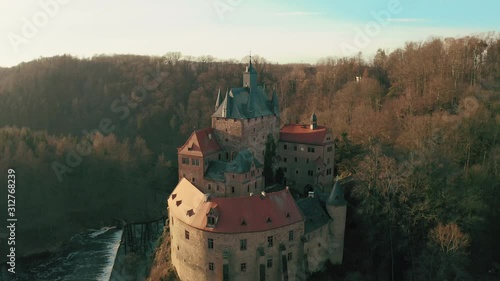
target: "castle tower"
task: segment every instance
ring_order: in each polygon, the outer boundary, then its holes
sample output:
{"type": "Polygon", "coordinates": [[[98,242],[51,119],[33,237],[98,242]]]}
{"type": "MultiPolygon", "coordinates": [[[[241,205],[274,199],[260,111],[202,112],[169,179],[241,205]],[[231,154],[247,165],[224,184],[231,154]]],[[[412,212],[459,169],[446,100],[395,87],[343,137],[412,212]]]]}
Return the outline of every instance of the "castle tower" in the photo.
{"type": "Polygon", "coordinates": [[[257,84],[257,73],[255,69],[252,65],[251,56],[250,58],[249,64],[246,68],[244,73],[243,74],[243,87],[249,88],[255,90],[256,90],[257,84]]]}
{"type": "Polygon", "coordinates": [[[315,130],[317,127],[317,117],[314,112],[311,117],[311,124],[310,126],[311,130],[315,130]]]}
{"type": "Polygon", "coordinates": [[[335,184],[326,203],[326,208],[328,213],[333,220],[333,221],[330,225],[330,243],[328,251],[330,258],[330,262],[335,265],[338,264],[342,264],[343,259],[344,239],[344,235],[345,231],[347,203],[344,198],[344,194],[343,189],[339,183],[337,179],[335,184]]]}

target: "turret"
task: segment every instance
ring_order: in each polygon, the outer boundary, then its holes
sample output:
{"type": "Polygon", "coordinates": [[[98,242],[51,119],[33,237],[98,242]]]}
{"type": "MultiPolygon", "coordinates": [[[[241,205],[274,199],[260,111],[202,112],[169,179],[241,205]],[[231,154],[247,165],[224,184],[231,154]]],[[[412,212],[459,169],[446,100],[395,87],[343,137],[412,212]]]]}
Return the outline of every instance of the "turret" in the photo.
{"type": "Polygon", "coordinates": [[[229,92],[227,89],[225,96],[225,97],[221,105],[222,107],[222,117],[226,117],[229,116],[229,92]]]}
{"type": "Polygon", "coordinates": [[[335,265],[342,264],[343,258],[344,238],[346,219],[347,203],[344,197],[344,192],[342,187],[337,179],[326,203],[326,208],[328,213],[333,220],[330,224],[329,231],[330,238],[329,249],[330,262],[335,265]]]}
{"type": "Polygon", "coordinates": [[[257,86],[257,73],[255,69],[252,65],[251,56],[250,59],[249,64],[246,68],[244,73],[243,74],[243,87],[247,87],[256,90],[257,86]]]}
{"type": "Polygon", "coordinates": [[[221,91],[219,87],[219,89],[218,94],[216,99],[215,110],[213,111],[217,111],[217,110],[219,107],[222,101],[221,99],[222,99],[221,91]]]}
{"type": "Polygon", "coordinates": [[[310,126],[311,130],[315,130],[317,127],[317,117],[314,112],[311,117],[311,124],[310,126]]]}

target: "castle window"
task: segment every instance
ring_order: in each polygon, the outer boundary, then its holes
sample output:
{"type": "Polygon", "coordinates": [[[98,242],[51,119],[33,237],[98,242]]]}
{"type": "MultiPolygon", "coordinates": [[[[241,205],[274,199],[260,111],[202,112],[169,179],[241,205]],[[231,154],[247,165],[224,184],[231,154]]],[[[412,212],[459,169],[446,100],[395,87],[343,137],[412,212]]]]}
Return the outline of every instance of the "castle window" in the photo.
{"type": "Polygon", "coordinates": [[[213,249],[214,247],[214,242],[212,238],[208,238],[208,249],[213,249]]]}
{"type": "Polygon", "coordinates": [[[307,158],[306,161],[307,164],[309,164],[309,158],[307,158]]]}
{"type": "Polygon", "coordinates": [[[195,182],[195,178],[193,176],[192,180],[193,184],[195,182]]]}
{"type": "Polygon", "coordinates": [[[243,251],[247,250],[247,239],[241,239],[240,242],[240,250],[243,251]]]}
{"type": "Polygon", "coordinates": [[[330,169],[327,169],[326,173],[327,175],[331,175],[332,173],[332,168],[328,168],[330,169]]]}
{"type": "Polygon", "coordinates": [[[273,260],[271,259],[267,259],[267,268],[272,268],[273,264],[273,260]]]}
{"type": "Polygon", "coordinates": [[[308,176],[313,176],[313,172],[314,174],[313,170],[308,170],[308,176]]]}
{"type": "MultiPolygon", "coordinates": [[[[230,153],[226,152],[226,160],[230,159],[229,158],[229,154],[230,153]]],[[[227,142],[227,139],[226,140],[227,142]]]]}
{"type": "Polygon", "coordinates": [[[190,236],[189,231],[185,230],[185,239],[188,240],[190,239],[190,236]]]}
{"type": "Polygon", "coordinates": [[[327,164],[330,164],[330,158],[327,158],[327,164]]]}
{"type": "Polygon", "coordinates": [[[266,222],[269,223],[273,222],[272,221],[270,217],[268,217],[266,222]]]}
{"type": "Polygon", "coordinates": [[[251,176],[254,177],[255,175],[255,171],[253,169],[251,172],[251,176]]]}
{"type": "Polygon", "coordinates": [[[268,243],[268,247],[273,247],[273,236],[268,236],[267,239],[268,243]]]}
{"type": "Polygon", "coordinates": [[[298,162],[298,158],[296,156],[294,159],[294,162],[298,162]]]}
{"type": "Polygon", "coordinates": [[[333,149],[333,147],[331,146],[327,148],[327,152],[331,152],[333,149]]]}
{"type": "Polygon", "coordinates": [[[218,154],[218,160],[221,160],[222,158],[221,154],[218,154]]]}
{"type": "Polygon", "coordinates": [[[247,187],[247,192],[249,192],[250,188],[248,184],[247,187]]]}
{"type": "Polygon", "coordinates": [[[210,209],[207,215],[207,227],[214,228],[216,224],[218,219],[218,215],[214,208],[210,208],[210,209]]]}
{"type": "Polygon", "coordinates": [[[313,147],[308,147],[308,152],[314,153],[315,152],[315,148],[313,147]]]}
{"type": "Polygon", "coordinates": [[[241,263],[240,267],[241,271],[242,272],[246,272],[246,263],[241,263]]]}
{"type": "Polygon", "coordinates": [[[299,174],[299,170],[298,169],[295,171],[297,175],[299,174]]]}
{"type": "Polygon", "coordinates": [[[294,151],[297,151],[297,145],[294,145],[294,151]]]}
{"type": "Polygon", "coordinates": [[[192,165],[196,166],[200,166],[200,162],[199,159],[192,159],[192,165]]]}
{"type": "Polygon", "coordinates": [[[211,184],[208,184],[208,190],[211,190],[211,184]]]}
{"type": "Polygon", "coordinates": [[[182,164],[187,165],[189,165],[189,158],[182,158],[182,164]]]}
{"type": "Polygon", "coordinates": [[[287,171],[287,168],[285,167],[284,166],[283,170],[286,174],[287,171]]]}
{"type": "Polygon", "coordinates": [[[209,271],[214,271],[214,263],[213,262],[209,262],[209,271]]]}
{"type": "Polygon", "coordinates": [[[216,191],[219,191],[220,189],[220,188],[217,184],[216,191]]]}
{"type": "Polygon", "coordinates": [[[287,144],[284,144],[283,146],[284,150],[287,150],[287,144]]]}
{"type": "Polygon", "coordinates": [[[287,162],[287,158],[285,156],[283,159],[284,164],[285,163],[287,162]]]}
{"type": "Polygon", "coordinates": [[[289,241],[293,241],[294,239],[294,233],[292,229],[290,232],[289,230],[289,241]]]}
{"type": "Polygon", "coordinates": [[[288,261],[291,261],[292,259],[292,253],[290,253],[292,252],[288,253],[287,257],[288,261]]]}
{"type": "Polygon", "coordinates": [[[232,193],[235,193],[235,187],[233,186],[231,187],[232,193]]]}
{"type": "Polygon", "coordinates": [[[255,182],[254,186],[255,184],[254,189],[257,189],[257,182],[255,182]]]}

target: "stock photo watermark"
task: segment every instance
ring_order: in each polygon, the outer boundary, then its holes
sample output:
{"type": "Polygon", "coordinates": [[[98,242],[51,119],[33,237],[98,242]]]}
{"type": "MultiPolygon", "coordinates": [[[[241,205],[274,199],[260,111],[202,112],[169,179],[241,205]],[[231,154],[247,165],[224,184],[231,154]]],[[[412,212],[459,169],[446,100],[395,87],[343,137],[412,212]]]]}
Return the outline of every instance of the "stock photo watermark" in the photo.
{"type": "MultiPolygon", "coordinates": [[[[354,37],[351,43],[343,42],[339,45],[344,56],[349,55],[347,54],[357,53],[368,46],[372,42],[373,38],[377,37],[381,33],[383,28],[387,27],[390,23],[395,17],[403,12],[404,8],[400,0],[391,0],[387,3],[387,7],[378,11],[371,11],[370,13],[372,20],[368,22],[364,25],[363,29],[358,27],[354,28],[354,37]]],[[[412,0],[408,0],[409,3],[412,0]]]]}
{"type": "Polygon", "coordinates": [[[244,0],[216,0],[212,2],[213,7],[217,14],[220,20],[224,20],[226,12],[231,12],[240,5],[243,1],[244,0]]]}
{"type": "Polygon", "coordinates": [[[19,53],[19,46],[27,44],[38,35],[39,31],[43,28],[49,24],[50,20],[58,15],[62,7],[70,2],[70,0],[42,0],[38,2],[39,9],[29,17],[21,17],[22,25],[19,32],[9,32],[7,35],[9,41],[15,53],[19,53]]]}

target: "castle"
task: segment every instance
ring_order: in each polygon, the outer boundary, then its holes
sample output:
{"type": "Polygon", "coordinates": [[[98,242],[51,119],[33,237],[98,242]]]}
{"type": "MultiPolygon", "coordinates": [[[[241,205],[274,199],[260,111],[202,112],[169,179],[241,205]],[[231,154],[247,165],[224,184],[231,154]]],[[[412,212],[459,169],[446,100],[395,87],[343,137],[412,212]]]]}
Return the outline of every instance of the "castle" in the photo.
{"type": "Polygon", "coordinates": [[[342,264],[346,208],[342,187],[333,179],[334,145],[331,130],[318,125],[316,115],[312,115],[310,125],[286,124],[280,128],[278,96],[274,90],[270,98],[264,87],[257,85],[257,73],[251,61],[243,74],[243,87],[228,89],[223,96],[219,89],[210,128],[195,131],[178,151],[179,183],[168,198],[168,208],[172,263],[182,281],[208,280],[269,281],[306,280],[307,275],[321,269],[327,260],[334,264],[342,264]],[[270,142],[274,142],[276,149],[271,168],[286,188],[273,192],[267,189],[263,175],[266,146],[270,142]],[[308,197],[297,200],[292,196],[292,192],[307,193],[308,197]]]}

